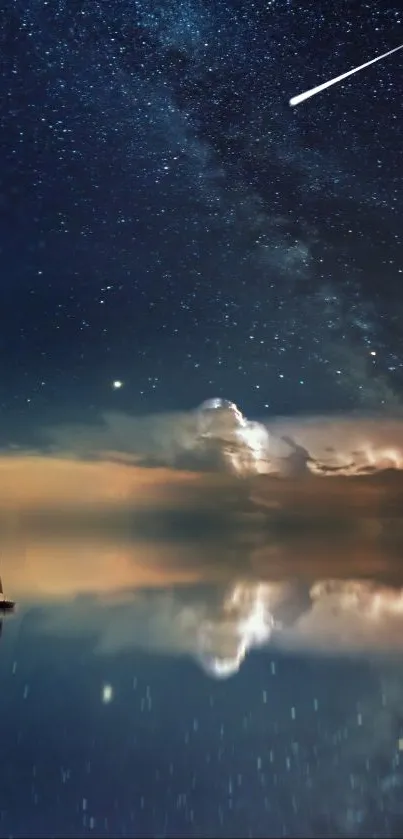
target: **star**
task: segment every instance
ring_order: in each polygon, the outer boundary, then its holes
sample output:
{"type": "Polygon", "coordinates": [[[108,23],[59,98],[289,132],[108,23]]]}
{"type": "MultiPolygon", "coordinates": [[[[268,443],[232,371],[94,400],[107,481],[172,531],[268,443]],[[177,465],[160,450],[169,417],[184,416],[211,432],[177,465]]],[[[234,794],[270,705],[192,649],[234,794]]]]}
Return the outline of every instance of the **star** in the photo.
{"type": "Polygon", "coordinates": [[[124,383],[120,380],[115,380],[112,382],[112,386],[114,390],[117,390],[122,388],[124,383]]]}
{"type": "Polygon", "coordinates": [[[112,685],[108,684],[104,684],[106,685],[103,685],[102,692],[101,696],[103,705],[104,704],[108,704],[112,701],[113,697],[113,689],[112,685]]]}

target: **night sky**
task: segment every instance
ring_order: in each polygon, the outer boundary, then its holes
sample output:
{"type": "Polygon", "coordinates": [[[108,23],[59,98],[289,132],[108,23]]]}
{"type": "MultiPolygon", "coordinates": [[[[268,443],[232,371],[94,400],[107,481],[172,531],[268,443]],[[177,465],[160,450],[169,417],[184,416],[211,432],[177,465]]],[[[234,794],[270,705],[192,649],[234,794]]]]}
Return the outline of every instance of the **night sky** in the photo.
{"type": "Polygon", "coordinates": [[[43,419],[76,418],[113,407],[138,413],[192,408],[211,395],[234,399],[250,415],[372,408],[395,404],[402,392],[401,288],[403,269],[401,170],[403,163],[401,103],[402,56],[398,53],[292,110],[289,97],[398,45],[402,40],[400,3],[321,3],[213,3],[195,0],[154,2],[34,2],[6,2],[1,37],[1,249],[2,259],[1,402],[3,425],[26,430],[43,419]],[[125,382],[119,392],[111,386],[114,379],[125,382]]]}
{"type": "MultiPolygon", "coordinates": [[[[133,839],[307,837],[402,837],[403,748],[401,511],[403,488],[387,474],[377,493],[370,486],[365,538],[347,508],[361,494],[339,490],[351,543],[345,552],[325,525],[303,552],[295,533],[287,548],[248,531],[221,530],[221,484],[205,484],[216,528],[212,537],[200,516],[197,533],[184,523],[189,475],[175,497],[173,438],[186,435],[189,412],[213,396],[235,401],[248,418],[276,423],[284,415],[297,428],[303,415],[323,418],[322,450],[338,455],[343,439],[330,446],[323,436],[349,436],[337,418],[359,417],[350,434],[344,466],[366,446],[364,470],[402,468],[403,284],[403,50],[292,109],[289,98],[403,43],[403,13],[398,2],[254,0],[5,0],[0,31],[0,321],[0,467],[0,570],[7,596],[19,602],[16,616],[4,622],[0,648],[0,838],[129,837],[133,839]],[[321,588],[289,647],[262,650],[253,642],[228,680],[202,668],[199,630],[209,626],[224,658],[246,623],[241,607],[234,619],[220,588],[209,601],[203,587],[227,556],[227,581],[234,587],[254,569],[253,588],[259,589],[258,571],[292,556],[295,589],[300,548],[302,561],[324,555],[326,574],[318,561],[306,591],[344,562],[343,571],[381,578],[387,550],[395,591],[321,588]],[[149,479],[147,503],[155,505],[147,538],[132,518],[123,543],[119,517],[123,504],[141,498],[145,468],[149,479]],[[152,539],[181,576],[173,585],[166,558],[154,565],[152,539]],[[126,600],[122,610],[101,600],[114,586],[126,600]],[[192,567],[198,584],[187,601],[183,586],[192,567]],[[362,630],[367,647],[354,657],[349,647],[362,630]],[[375,519],[382,500],[394,533],[375,519]],[[163,528],[172,513],[178,533],[175,544],[163,528]],[[335,615],[340,620],[319,653],[320,641],[335,615]],[[36,512],[40,500],[45,510],[41,543],[36,512]],[[11,444],[25,446],[22,458],[9,458],[11,444]],[[367,414],[378,417],[373,429],[360,423],[367,414]],[[113,529],[104,516],[106,500],[113,510],[113,529]],[[85,518],[100,503],[96,524],[85,518]],[[106,413],[110,417],[104,432],[96,424],[106,413]],[[383,644],[374,658],[378,625],[383,644]],[[45,426],[50,449],[43,450],[45,426]],[[393,494],[392,513],[384,499],[393,494]]],[[[308,498],[318,522],[332,493],[321,506],[308,498]]],[[[320,434],[307,422],[302,441],[320,434]]],[[[280,539],[290,536],[283,521],[280,539]]]]}

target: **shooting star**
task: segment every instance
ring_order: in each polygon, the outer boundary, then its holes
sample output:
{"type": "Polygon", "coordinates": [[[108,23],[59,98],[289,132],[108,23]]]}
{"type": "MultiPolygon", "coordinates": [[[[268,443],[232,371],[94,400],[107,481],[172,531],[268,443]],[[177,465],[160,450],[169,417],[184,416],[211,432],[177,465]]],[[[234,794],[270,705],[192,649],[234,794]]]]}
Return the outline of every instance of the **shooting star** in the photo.
{"type": "Polygon", "coordinates": [[[293,107],[301,103],[311,97],[321,92],[331,86],[343,80],[365,68],[377,62],[403,48],[403,44],[371,60],[340,75],[290,99],[288,104],[293,107]]]}

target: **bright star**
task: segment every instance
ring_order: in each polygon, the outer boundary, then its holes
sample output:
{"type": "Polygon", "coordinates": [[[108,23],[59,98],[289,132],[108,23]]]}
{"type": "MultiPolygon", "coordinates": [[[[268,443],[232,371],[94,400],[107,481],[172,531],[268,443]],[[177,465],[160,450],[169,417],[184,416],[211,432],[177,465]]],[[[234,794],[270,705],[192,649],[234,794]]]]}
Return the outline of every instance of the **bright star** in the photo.
{"type": "Polygon", "coordinates": [[[123,387],[123,381],[119,380],[114,380],[112,384],[113,389],[119,389],[123,387]]]}

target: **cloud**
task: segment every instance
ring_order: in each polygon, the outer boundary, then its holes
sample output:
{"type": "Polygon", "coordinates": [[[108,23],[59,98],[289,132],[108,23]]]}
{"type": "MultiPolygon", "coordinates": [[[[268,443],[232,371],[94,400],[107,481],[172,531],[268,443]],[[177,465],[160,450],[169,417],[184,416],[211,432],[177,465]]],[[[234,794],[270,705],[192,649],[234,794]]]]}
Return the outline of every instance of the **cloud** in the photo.
{"type": "Polygon", "coordinates": [[[199,478],[195,472],[177,471],[164,467],[152,469],[139,466],[126,457],[120,459],[119,454],[99,451],[97,459],[79,460],[74,454],[62,453],[58,456],[18,453],[0,456],[0,511],[11,508],[39,510],[76,507],[90,511],[93,506],[104,505],[122,509],[126,506],[158,509],[190,506],[196,502],[202,505],[202,498],[193,497],[203,485],[220,488],[231,483],[231,479],[224,475],[199,478]]]}
{"type": "Polygon", "coordinates": [[[188,582],[242,579],[265,580],[282,575],[339,576],[365,573],[376,576],[394,568],[402,547],[403,425],[400,416],[385,418],[371,416],[278,418],[265,424],[248,421],[234,405],[219,400],[219,411],[210,404],[197,411],[140,418],[121,414],[106,415],[98,425],[62,426],[43,431],[51,442],[45,451],[33,453],[15,449],[0,456],[0,482],[1,570],[13,595],[22,600],[34,592],[37,597],[62,596],[188,582]]]}
{"type": "Polygon", "coordinates": [[[305,450],[316,466],[316,470],[321,467],[329,473],[333,470],[345,474],[353,474],[390,468],[403,469],[403,414],[396,411],[393,415],[356,413],[351,415],[292,418],[280,417],[268,423],[268,430],[276,440],[286,437],[305,450]]]}
{"type": "Polygon", "coordinates": [[[97,425],[70,425],[44,429],[44,437],[53,452],[73,452],[75,456],[102,457],[107,452],[115,452],[144,464],[197,470],[230,471],[240,473],[279,473],[284,475],[305,473],[324,474],[358,474],[390,468],[403,469],[403,414],[397,412],[393,415],[355,414],[349,416],[283,417],[257,422],[249,421],[233,403],[221,400],[211,400],[194,411],[138,417],[115,413],[104,414],[97,425]]]}
{"type": "Polygon", "coordinates": [[[17,601],[43,603],[53,612],[49,625],[67,632],[72,622],[78,631],[94,633],[101,651],[135,645],[193,656],[210,674],[227,675],[236,672],[250,648],[269,643],[292,649],[352,651],[400,649],[401,619],[399,594],[378,587],[397,575],[403,539],[402,502],[403,424],[400,417],[348,417],[277,418],[266,424],[248,421],[233,404],[217,399],[192,412],[141,418],[115,414],[105,416],[97,426],[67,426],[47,430],[48,449],[37,453],[14,450],[0,456],[1,571],[7,590],[17,601]],[[302,612],[297,594],[291,596],[288,580],[303,579],[302,612]],[[358,582],[318,586],[314,580],[354,577],[358,582]],[[359,582],[364,575],[376,579],[375,590],[359,582]]]}

